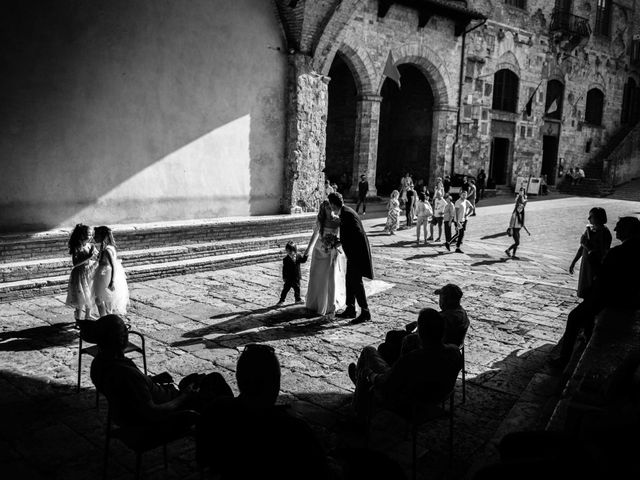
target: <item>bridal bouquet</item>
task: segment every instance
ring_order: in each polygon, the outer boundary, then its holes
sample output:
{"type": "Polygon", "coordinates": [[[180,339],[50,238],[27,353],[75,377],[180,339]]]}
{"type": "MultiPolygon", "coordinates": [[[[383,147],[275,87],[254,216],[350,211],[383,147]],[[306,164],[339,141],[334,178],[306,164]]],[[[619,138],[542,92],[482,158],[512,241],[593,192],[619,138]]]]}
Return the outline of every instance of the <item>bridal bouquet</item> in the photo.
{"type": "Polygon", "coordinates": [[[341,243],[339,238],[336,234],[328,233],[322,236],[322,244],[323,250],[327,253],[333,250],[340,251],[341,243]]]}

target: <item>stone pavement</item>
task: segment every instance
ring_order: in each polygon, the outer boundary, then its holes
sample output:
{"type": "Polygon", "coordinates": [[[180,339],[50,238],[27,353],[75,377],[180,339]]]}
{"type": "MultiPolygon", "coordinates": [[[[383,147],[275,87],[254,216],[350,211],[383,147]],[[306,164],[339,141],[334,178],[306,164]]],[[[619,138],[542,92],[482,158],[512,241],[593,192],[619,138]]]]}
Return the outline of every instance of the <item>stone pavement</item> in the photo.
{"type": "MultiPolygon", "coordinates": [[[[374,321],[358,326],[311,316],[300,305],[274,309],[281,286],[279,261],[131,284],[132,307],[127,321],[146,336],[150,372],[168,371],[177,379],[193,371],[220,371],[237,392],[234,376],[236,359],[245,344],[258,341],[275,347],[283,368],[281,402],[291,404],[291,412],[309,421],[327,447],[363,445],[363,436],[345,423],[353,388],[345,369],[365,345],[380,343],[386,331],[414,320],[420,308],[436,305],[435,288],[451,281],[460,285],[465,293],[463,300],[473,322],[466,341],[467,401],[462,405],[459,382],[456,399],[455,446],[453,468],[447,469],[446,420],[434,422],[420,434],[420,478],[460,478],[492,456],[496,437],[512,429],[541,427],[540,409],[547,397],[534,387],[551,376],[544,366],[548,354],[561,335],[567,313],[575,304],[576,277],[568,274],[567,267],[576,251],[590,206],[605,206],[613,229],[617,216],[640,213],[640,204],[624,200],[560,197],[533,201],[527,206],[527,224],[532,236],[523,234],[519,260],[507,259],[503,252],[511,240],[504,235],[512,208],[511,204],[481,206],[470,222],[463,254],[448,253],[442,245],[415,246],[415,230],[401,230],[394,237],[382,233],[384,219],[372,211],[365,221],[373,251],[377,280],[367,283],[374,321]]],[[[63,305],[63,294],[0,304],[0,402],[1,406],[0,459],[10,478],[96,479],[101,473],[106,401],[97,412],[86,360],[80,394],[75,393],[77,365],[77,335],[71,327],[72,311],[63,305]]],[[[144,456],[145,478],[198,478],[191,443],[184,441],[170,446],[169,471],[163,471],[160,450],[144,456]]],[[[384,428],[384,416],[376,418],[371,443],[408,468],[411,450],[400,421],[391,422],[397,429],[384,428]]],[[[131,478],[134,461],[132,456],[114,441],[109,478],[131,478]]],[[[302,276],[309,276],[307,263],[302,276]]]]}

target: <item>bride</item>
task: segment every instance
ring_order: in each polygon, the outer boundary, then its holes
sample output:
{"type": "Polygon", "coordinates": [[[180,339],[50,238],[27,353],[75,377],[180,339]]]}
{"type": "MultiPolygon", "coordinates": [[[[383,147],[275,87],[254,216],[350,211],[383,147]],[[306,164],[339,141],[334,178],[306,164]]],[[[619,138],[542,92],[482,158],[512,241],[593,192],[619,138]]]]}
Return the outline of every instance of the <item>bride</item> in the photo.
{"type": "Polygon", "coordinates": [[[335,310],[344,307],[346,296],[345,276],[346,268],[346,257],[338,243],[340,220],[332,212],[329,203],[326,199],[320,207],[312,236],[305,252],[311,252],[311,262],[306,300],[306,308],[316,312],[321,315],[334,315],[335,310]]]}

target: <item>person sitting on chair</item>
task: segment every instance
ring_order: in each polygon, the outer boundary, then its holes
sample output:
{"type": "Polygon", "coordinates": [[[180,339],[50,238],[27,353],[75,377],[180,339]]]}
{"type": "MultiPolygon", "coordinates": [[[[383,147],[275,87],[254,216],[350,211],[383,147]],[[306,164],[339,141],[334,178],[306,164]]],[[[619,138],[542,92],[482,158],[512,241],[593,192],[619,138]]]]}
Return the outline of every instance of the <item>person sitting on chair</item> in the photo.
{"type": "Polygon", "coordinates": [[[351,363],[348,370],[349,375],[355,386],[353,404],[357,418],[367,418],[372,385],[374,395],[384,406],[401,413],[407,413],[412,401],[416,396],[425,401],[439,402],[455,385],[456,379],[462,367],[462,357],[457,345],[450,345],[443,342],[445,327],[445,321],[442,315],[434,309],[426,308],[420,311],[417,323],[420,347],[400,355],[399,359],[390,367],[374,346],[366,346],[361,353],[357,364],[351,363]]]}
{"type": "Polygon", "coordinates": [[[327,456],[314,434],[306,423],[288,413],[283,405],[276,405],[280,387],[280,366],[272,346],[260,344],[248,344],[237,361],[236,377],[240,394],[235,398],[221,399],[204,412],[197,429],[196,454],[199,464],[208,466],[213,474],[218,474],[222,480],[260,478],[299,479],[326,479],[328,474],[327,456]]]}
{"type": "Polygon", "coordinates": [[[172,378],[166,373],[154,377],[143,374],[132,360],[125,357],[124,352],[128,344],[128,329],[121,317],[110,313],[85,327],[94,331],[88,333],[95,339],[100,351],[91,364],[91,379],[97,390],[106,396],[118,423],[129,426],[147,426],[153,424],[164,424],[172,418],[172,414],[186,410],[201,410],[205,404],[220,396],[233,396],[232,391],[222,376],[217,371],[208,375],[192,374],[182,380],[177,388],[172,383],[172,378]]]}

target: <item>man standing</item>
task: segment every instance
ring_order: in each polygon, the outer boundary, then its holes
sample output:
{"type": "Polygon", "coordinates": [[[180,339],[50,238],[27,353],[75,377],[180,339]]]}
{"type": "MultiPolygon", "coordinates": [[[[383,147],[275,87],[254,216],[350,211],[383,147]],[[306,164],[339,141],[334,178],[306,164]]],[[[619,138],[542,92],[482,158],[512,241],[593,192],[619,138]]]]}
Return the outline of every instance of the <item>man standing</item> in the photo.
{"type": "Polygon", "coordinates": [[[327,197],[334,214],[340,216],[340,240],[347,259],[346,280],[346,307],[344,311],[336,315],[340,318],[352,318],[351,324],[359,324],[371,319],[362,277],[373,279],[372,261],[369,243],[361,221],[357,213],[352,209],[344,205],[341,194],[332,193],[327,197]],[[356,316],[355,304],[356,300],[361,309],[360,315],[356,316]]]}
{"type": "Polygon", "coordinates": [[[481,169],[477,176],[477,182],[478,196],[477,200],[480,200],[484,198],[485,189],[486,187],[486,174],[484,170],[485,169],[481,169]]]}
{"type": "Polygon", "coordinates": [[[365,174],[361,174],[358,186],[358,202],[356,206],[356,213],[358,213],[361,205],[362,205],[362,214],[366,216],[366,199],[369,187],[365,174]]]}
{"type": "Polygon", "coordinates": [[[457,240],[455,253],[464,253],[460,248],[462,244],[467,223],[467,219],[472,211],[472,206],[467,199],[467,192],[461,190],[460,197],[455,204],[455,218],[454,220],[457,230],[456,234],[452,237],[450,241],[445,243],[445,247],[450,251],[450,244],[457,240]]]}

